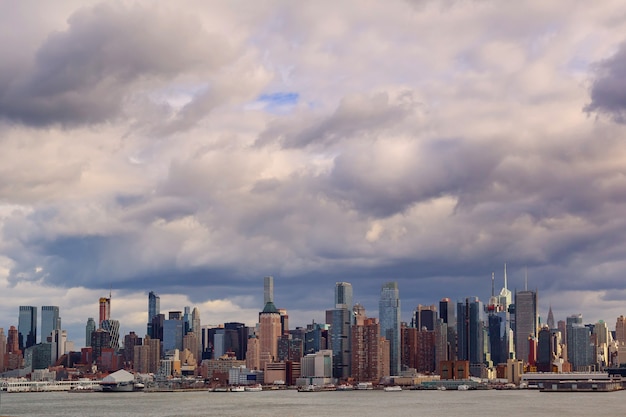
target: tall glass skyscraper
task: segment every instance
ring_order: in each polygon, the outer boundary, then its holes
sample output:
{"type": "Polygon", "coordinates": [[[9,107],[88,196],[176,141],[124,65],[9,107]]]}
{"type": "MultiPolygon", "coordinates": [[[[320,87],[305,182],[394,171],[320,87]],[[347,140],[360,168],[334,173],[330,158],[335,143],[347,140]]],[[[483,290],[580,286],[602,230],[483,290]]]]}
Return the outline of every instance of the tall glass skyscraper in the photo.
{"type": "Polygon", "coordinates": [[[399,375],[401,368],[401,353],[400,336],[401,314],[399,292],[397,282],[387,282],[382,287],[379,305],[380,334],[388,340],[390,344],[390,371],[391,375],[399,375]]]}
{"type": "Polygon", "coordinates": [[[335,288],[335,307],[332,311],[331,334],[331,346],[333,353],[333,377],[341,379],[345,379],[351,376],[351,345],[350,341],[351,327],[353,323],[353,312],[352,310],[353,296],[352,284],[345,282],[337,282],[335,288]]]}
{"type": "Polygon", "coordinates": [[[18,331],[19,349],[23,351],[27,348],[36,344],[37,336],[36,338],[37,328],[37,307],[33,306],[20,306],[19,308],[18,331]]]}
{"type": "Polygon", "coordinates": [[[160,297],[150,290],[148,297],[148,313],[147,334],[152,338],[156,338],[156,333],[153,329],[153,325],[152,322],[154,318],[160,314],[160,297]]]}
{"type": "Polygon", "coordinates": [[[85,336],[85,346],[87,347],[91,346],[91,342],[92,338],[91,337],[92,333],[96,331],[96,327],[95,320],[91,317],[89,317],[87,321],[86,327],[85,330],[86,331],[85,336]]]}
{"type": "Polygon", "coordinates": [[[482,302],[476,297],[471,297],[462,302],[457,302],[457,336],[458,350],[457,352],[459,360],[468,360],[470,363],[470,372],[473,376],[482,377],[482,370],[485,360],[485,353],[484,349],[485,335],[484,310],[482,302]]]}
{"type": "Polygon", "coordinates": [[[516,358],[523,361],[524,363],[528,363],[529,351],[529,337],[537,339],[538,333],[537,293],[538,292],[527,290],[523,291],[516,291],[515,296],[515,348],[516,358]]]}
{"type": "Polygon", "coordinates": [[[53,330],[60,330],[61,326],[60,323],[59,310],[59,306],[42,306],[41,311],[41,337],[40,339],[42,343],[46,342],[48,337],[50,337],[53,330]]]}

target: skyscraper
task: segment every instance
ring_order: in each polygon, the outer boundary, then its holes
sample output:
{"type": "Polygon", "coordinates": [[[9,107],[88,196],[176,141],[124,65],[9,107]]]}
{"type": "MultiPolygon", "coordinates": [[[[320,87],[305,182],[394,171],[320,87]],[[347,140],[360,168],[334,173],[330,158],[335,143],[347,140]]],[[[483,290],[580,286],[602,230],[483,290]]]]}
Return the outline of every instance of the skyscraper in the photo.
{"type": "Polygon", "coordinates": [[[516,291],[515,296],[515,346],[516,358],[523,361],[524,363],[528,363],[529,351],[529,337],[537,339],[538,325],[537,300],[537,291],[523,290],[525,291],[516,291]]]}
{"type": "Polygon", "coordinates": [[[622,315],[621,315],[617,318],[616,322],[615,331],[615,338],[618,343],[618,344],[622,344],[626,343],[626,318],[622,315]]]}
{"type": "Polygon", "coordinates": [[[378,382],[385,374],[388,369],[388,365],[383,363],[383,345],[381,341],[380,331],[378,319],[373,318],[364,318],[363,323],[353,326],[351,330],[352,345],[352,377],[359,382],[365,381],[372,382],[378,382]]]}
{"type": "Polygon", "coordinates": [[[400,334],[401,316],[399,292],[397,282],[387,282],[382,286],[379,307],[380,335],[389,341],[390,351],[390,364],[389,368],[392,375],[399,375],[401,368],[401,355],[400,334]]]}
{"type": "Polygon", "coordinates": [[[589,366],[594,362],[592,346],[590,339],[590,329],[583,325],[582,314],[570,316],[566,318],[567,334],[567,351],[568,361],[571,363],[573,371],[580,371],[589,372],[589,366]]]}
{"type": "Polygon", "coordinates": [[[5,368],[5,355],[7,347],[7,339],[4,333],[4,328],[0,328],[0,373],[4,372],[5,368]]]}
{"type": "Polygon", "coordinates": [[[416,308],[413,314],[412,323],[412,327],[417,328],[419,332],[425,328],[427,330],[432,331],[435,329],[435,325],[438,319],[437,309],[436,305],[425,306],[420,304],[416,308]]]}
{"type": "Polygon", "coordinates": [[[96,330],[96,326],[95,322],[93,318],[89,317],[87,321],[86,327],[85,330],[86,331],[85,336],[85,346],[91,346],[91,334],[96,330]]]}
{"type": "Polygon", "coordinates": [[[484,343],[485,334],[484,311],[482,302],[476,297],[471,297],[462,302],[457,302],[457,323],[458,347],[457,354],[459,360],[468,360],[470,363],[470,372],[473,376],[482,377],[482,372],[485,360],[484,343]]]}
{"type": "Polygon", "coordinates": [[[447,356],[449,360],[454,360],[456,356],[456,305],[448,298],[443,298],[439,304],[440,318],[447,327],[447,356]]]}
{"type": "Polygon", "coordinates": [[[200,362],[202,358],[202,335],[200,314],[198,308],[194,307],[192,311],[191,317],[192,327],[192,331],[196,337],[197,343],[197,348],[196,352],[193,352],[196,359],[200,362]]]}
{"type": "Polygon", "coordinates": [[[99,319],[98,324],[101,328],[103,320],[104,321],[110,319],[110,315],[111,297],[105,298],[107,297],[101,297],[99,300],[99,319]]]}
{"type": "Polygon", "coordinates": [[[353,323],[353,295],[352,284],[345,282],[337,282],[335,288],[335,308],[331,310],[331,326],[330,330],[331,344],[333,355],[333,377],[343,379],[350,377],[351,373],[351,327],[353,323]]]}
{"type": "Polygon", "coordinates": [[[270,302],[274,303],[274,286],[273,277],[271,276],[267,276],[265,277],[264,278],[264,305],[265,305],[270,302]]]}
{"type": "Polygon", "coordinates": [[[147,333],[150,337],[155,338],[156,336],[154,331],[152,327],[152,319],[160,314],[160,297],[151,290],[148,295],[148,316],[147,329],[147,333]]]}
{"type": "Polygon", "coordinates": [[[281,317],[273,302],[269,301],[265,306],[259,317],[259,343],[260,369],[264,369],[264,365],[276,359],[278,355],[278,339],[281,334],[281,317]]]}
{"type": "Polygon", "coordinates": [[[31,306],[20,306],[19,309],[18,330],[19,336],[19,349],[23,351],[27,348],[36,344],[37,322],[37,307],[31,306]]]}
{"type": "Polygon", "coordinates": [[[61,329],[60,319],[59,314],[59,306],[41,306],[41,337],[40,339],[42,343],[47,341],[47,338],[51,336],[52,331],[61,329]]]}

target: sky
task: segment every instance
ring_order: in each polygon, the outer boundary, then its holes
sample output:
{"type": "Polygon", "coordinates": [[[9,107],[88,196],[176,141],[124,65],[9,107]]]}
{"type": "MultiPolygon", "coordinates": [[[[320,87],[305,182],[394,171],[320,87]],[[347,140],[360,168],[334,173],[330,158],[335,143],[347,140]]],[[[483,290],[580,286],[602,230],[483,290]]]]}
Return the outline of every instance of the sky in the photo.
{"type": "Polygon", "coordinates": [[[557,320],[581,313],[585,322],[607,321],[610,329],[626,308],[626,10],[623,1],[472,1],[191,1],[25,1],[0,3],[0,328],[18,324],[18,305],[58,305],[69,338],[82,347],[87,317],[98,317],[98,298],[112,293],[111,317],[120,320],[122,332],[146,333],[148,291],[160,294],[162,312],[198,306],[203,325],[237,320],[253,326],[263,305],[263,276],[274,276],[276,306],[288,309],[291,327],[324,320],[324,310],[332,308],[335,282],[348,281],[369,316],[376,317],[381,286],[388,281],[399,282],[403,321],[409,321],[414,307],[475,296],[486,302],[491,294],[491,274],[499,291],[506,262],[510,290],[536,289],[543,318],[551,305],[557,320]]]}

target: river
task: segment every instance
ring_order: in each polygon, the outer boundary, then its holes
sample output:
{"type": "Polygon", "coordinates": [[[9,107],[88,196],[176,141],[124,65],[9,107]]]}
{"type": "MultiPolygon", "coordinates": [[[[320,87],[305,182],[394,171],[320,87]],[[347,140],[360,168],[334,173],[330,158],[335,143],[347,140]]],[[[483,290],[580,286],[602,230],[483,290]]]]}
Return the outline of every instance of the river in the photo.
{"type": "Polygon", "coordinates": [[[281,417],[344,416],[348,417],[385,416],[403,417],[407,416],[460,416],[501,417],[554,415],[552,416],[591,416],[595,415],[618,416],[626,415],[626,391],[603,393],[541,393],[535,390],[488,391],[404,391],[400,392],[366,391],[300,393],[292,390],[234,393],[190,392],[77,393],[61,392],[37,393],[2,393],[0,400],[0,416],[144,416],[166,417],[182,416],[261,417],[281,417]]]}

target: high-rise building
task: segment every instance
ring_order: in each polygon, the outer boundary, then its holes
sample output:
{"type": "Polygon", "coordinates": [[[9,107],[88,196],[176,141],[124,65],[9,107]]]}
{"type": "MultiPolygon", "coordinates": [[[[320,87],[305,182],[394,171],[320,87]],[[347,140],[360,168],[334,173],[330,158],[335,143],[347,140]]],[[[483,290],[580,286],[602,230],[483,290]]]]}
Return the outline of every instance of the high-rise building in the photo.
{"type": "Polygon", "coordinates": [[[51,332],[50,340],[51,350],[51,364],[55,363],[59,359],[66,353],[67,334],[66,330],[56,329],[51,332]]]}
{"type": "Polygon", "coordinates": [[[482,302],[476,297],[471,297],[462,302],[457,302],[457,334],[458,348],[457,352],[458,360],[469,361],[471,375],[478,377],[482,377],[482,373],[485,363],[485,357],[484,346],[485,334],[484,311],[482,302]]]}
{"type": "Polygon", "coordinates": [[[4,372],[5,368],[5,357],[7,346],[7,339],[4,333],[4,328],[0,328],[0,373],[4,372]]]}
{"type": "Polygon", "coordinates": [[[425,306],[420,304],[416,308],[413,315],[411,326],[417,328],[419,332],[424,329],[431,331],[435,330],[435,325],[438,319],[437,308],[435,305],[425,306]]]}
{"type": "Polygon", "coordinates": [[[345,282],[337,282],[335,286],[335,308],[330,310],[331,324],[330,331],[331,345],[333,356],[333,378],[346,379],[350,377],[351,373],[351,327],[354,321],[353,306],[353,295],[352,284],[345,282]]]}
{"type": "Polygon", "coordinates": [[[31,306],[20,306],[19,309],[18,331],[19,335],[19,349],[23,351],[27,348],[36,344],[37,336],[36,338],[37,330],[37,307],[31,306]]]}
{"type": "Polygon", "coordinates": [[[184,333],[184,324],[182,318],[182,313],[179,311],[169,311],[169,319],[163,321],[163,333],[162,348],[164,354],[175,349],[182,350],[182,346],[184,333]]]}
{"type": "Polygon", "coordinates": [[[504,286],[497,296],[494,291],[494,274],[492,274],[492,295],[486,308],[487,314],[489,352],[493,365],[506,364],[508,359],[513,359],[514,355],[514,335],[511,326],[510,308],[511,302],[511,293],[507,287],[507,283],[506,264],[505,263],[504,274],[504,286]]]}
{"type": "Polygon", "coordinates": [[[595,341],[595,355],[593,356],[596,360],[597,370],[604,370],[605,367],[609,365],[610,360],[609,345],[611,344],[611,340],[607,324],[602,319],[595,324],[592,334],[595,341]]]}
{"type": "Polygon", "coordinates": [[[93,318],[89,317],[87,321],[86,327],[85,340],[85,346],[91,346],[91,334],[96,330],[96,326],[95,322],[93,318]]]}
{"type": "Polygon", "coordinates": [[[248,333],[248,329],[243,323],[233,322],[227,322],[229,323],[224,323],[224,327],[227,332],[234,332],[235,338],[229,346],[235,354],[237,360],[244,360],[247,349],[248,333]]]}
{"type": "Polygon", "coordinates": [[[18,329],[15,328],[15,326],[10,326],[8,333],[7,342],[7,347],[6,349],[7,353],[16,353],[20,351],[19,346],[19,333],[18,329]]]}
{"type": "Polygon", "coordinates": [[[200,362],[202,358],[202,334],[200,314],[198,307],[194,307],[191,314],[192,332],[194,333],[197,342],[196,351],[193,353],[198,362],[200,362]]]}
{"type": "Polygon", "coordinates": [[[516,358],[523,361],[524,363],[528,363],[529,351],[529,337],[537,339],[538,324],[537,301],[537,291],[523,290],[525,291],[516,291],[515,296],[515,348],[516,358]]]}
{"type": "Polygon", "coordinates": [[[265,277],[264,278],[264,305],[271,302],[272,304],[274,301],[274,286],[273,277],[271,276],[267,276],[265,277]]]}
{"type": "Polygon", "coordinates": [[[270,301],[265,306],[259,317],[259,341],[260,369],[264,369],[265,363],[274,361],[278,356],[278,339],[281,335],[281,316],[274,303],[270,301]]]}
{"type": "Polygon", "coordinates": [[[307,325],[307,329],[305,333],[304,346],[304,353],[305,355],[317,352],[321,350],[327,350],[329,347],[329,324],[321,324],[312,322],[314,323],[307,325]]]}
{"type": "Polygon", "coordinates": [[[447,352],[446,356],[451,360],[456,360],[456,304],[448,298],[444,298],[440,301],[439,306],[440,318],[447,328],[447,347],[446,345],[447,352]]]}
{"type": "Polygon", "coordinates": [[[120,329],[120,321],[112,319],[108,319],[101,322],[101,329],[108,332],[110,336],[108,348],[112,348],[116,351],[119,349],[120,345],[119,341],[120,337],[119,331],[120,329]]]}
{"type": "Polygon", "coordinates": [[[590,340],[591,333],[589,328],[583,325],[582,314],[572,315],[566,318],[567,334],[567,345],[568,361],[571,363],[573,371],[579,371],[588,372],[590,367],[594,362],[592,344],[590,340]]]}
{"type": "Polygon", "coordinates": [[[399,375],[401,368],[401,352],[400,339],[401,311],[398,284],[396,282],[387,282],[382,286],[379,307],[380,335],[389,341],[390,361],[389,370],[392,375],[399,375]]]}
{"type": "Polygon", "coordinates": [[[134,363],[135,346],[142,346],[142,338],[137,335],[134,331],[132,331],[124,336],[124,347],[123,354],[124,366],[128,368],[134,368],[133,361],[134,363]]]}
{"type": "Polygon", "coordinates": [[[152,319],[160,314],[160,297],[151,290],[148,295],[148,314],[147,333],[149,336],[154,338],[155,336],[154,332],[152,328],[152,319]]]}
{"type": "Polygon", "coordinates": [[[41,342],[46,342],[48,337],[50,337],[53,330],[61,329],[61,323],[59,313],[59,306],[41,306],[41,336],[40,338],[41,342]]]}
{"type": "Polygon", "coordinates": [[[99,320],[98,324],[101,328],[103,320],[104,321],[110,319],[111,297],[109,296],[108,298],[104,297],[99,298],[99,320]]]}
{"type": "Polygon", "coordinates": [[[622,315],[621,315],[617,318],[616,322],[615,331],[615,338],[619,345],[620,344],[626,344],[626,318],[622,315]]]}
{"type": "Polygon", "coordinates": [[[363,324],[359,324],[352,327],[351,331],[352,343],[352,377],[359,382],[377,382],[388,373],[388,365],[383,362],[383,343],[386,339],[380,337],[380,326],[378,320],[374,318],[364,318],[363,324]]]}

